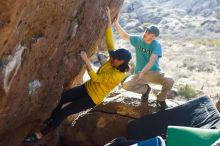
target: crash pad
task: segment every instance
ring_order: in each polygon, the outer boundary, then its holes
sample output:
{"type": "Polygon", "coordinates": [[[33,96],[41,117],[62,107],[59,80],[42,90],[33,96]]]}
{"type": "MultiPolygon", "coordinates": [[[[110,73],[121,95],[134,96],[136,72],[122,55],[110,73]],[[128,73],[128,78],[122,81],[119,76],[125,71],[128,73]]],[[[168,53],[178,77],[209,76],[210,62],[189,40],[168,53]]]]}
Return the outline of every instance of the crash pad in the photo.
{"type": "Polygon", "coordinates": [[[127,139],[122,137],[115,139],[109,143],[104,146],[165,146],[165,141],[161,138],[163,137],[158,136],[157,137],[150,139],[138,142],[133,140],[127,140],[127,139]]]}
{"type": "Polygon", "coordinates": [[[129,139],[142,140],[152,138],[158,136],[162,136],[165,140],[166,138],[167,128],[169,125],[172,126],[180,126],[193,127],[211,129],[215,129],[220,128],[220,115],[218,111],[214,105],[213,104],[210,98],[206,96],[198,98],[197,98],[179,106],[155,113],[151,115],[147,115],[141,118],[133,120],[128,124],[129,138],[129,139]]]}
{"type": "Polygon", "coordinates": [[[214,143],[220,138],[220,134],[219,130],[215,129],[203,129],[199,128],[183,127],[173,126],[169,126],[168,129],[167,142],[167,146],[210,146],[214,143]]]}
{"type": "Polygon", "coordinates": [[[130,145],[138,143],[140,141],[134,140],[127,140],[127,138],[123,137],[119,137],[117,138],[116,138],[111,141],[107,144],[104,146],[130,146],[130,145]]]}
{"type": "Polygon", "coordinates": [[[139,143],[132,145],[130,146],[165,146],[165,141],[161,138],[163,137],[158,136],[157,137],[147,140],[139,142],[139,143]]]}

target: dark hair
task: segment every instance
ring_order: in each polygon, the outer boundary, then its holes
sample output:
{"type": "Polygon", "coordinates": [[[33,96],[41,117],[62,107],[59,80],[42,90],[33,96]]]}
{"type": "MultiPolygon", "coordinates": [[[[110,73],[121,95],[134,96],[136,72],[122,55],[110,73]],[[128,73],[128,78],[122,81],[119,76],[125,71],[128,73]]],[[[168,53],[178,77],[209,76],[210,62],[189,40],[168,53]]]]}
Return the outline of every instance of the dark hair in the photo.
{"type": "Polygon", "coordinates": [[[130,66],[129,66],[128,62],[124,62],[124,63],[117,67],[117,69],[121,72],[128,72],[130,70],[130,66]]]}

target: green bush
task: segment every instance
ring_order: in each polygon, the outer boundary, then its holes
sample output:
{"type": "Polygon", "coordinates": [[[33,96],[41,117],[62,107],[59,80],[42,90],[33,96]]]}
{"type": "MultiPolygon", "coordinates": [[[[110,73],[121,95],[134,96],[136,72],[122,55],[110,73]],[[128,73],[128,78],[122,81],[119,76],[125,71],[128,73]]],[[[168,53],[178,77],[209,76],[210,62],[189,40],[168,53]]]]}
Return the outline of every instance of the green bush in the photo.
{"type": "Polygon", "coordinates": [[[197,92],[194,90],[196,89],[194,89],[190,86],[186,84],[187,85],[182,85],[177,88],[178,90],[178,94],[181,96],[185,97],[186,99],[190,99],[195,97],[196,95],[197,97],[197,92]]]}
{"type": "Polygon", "coordinates": [[[216,39],[214,38],[210,39],[206,38],[199,38],[201,39],[197,38],[199,39],[194,39],[194,44],[197,45],[213,46],[220,46],[220,39],[216,39]]]}

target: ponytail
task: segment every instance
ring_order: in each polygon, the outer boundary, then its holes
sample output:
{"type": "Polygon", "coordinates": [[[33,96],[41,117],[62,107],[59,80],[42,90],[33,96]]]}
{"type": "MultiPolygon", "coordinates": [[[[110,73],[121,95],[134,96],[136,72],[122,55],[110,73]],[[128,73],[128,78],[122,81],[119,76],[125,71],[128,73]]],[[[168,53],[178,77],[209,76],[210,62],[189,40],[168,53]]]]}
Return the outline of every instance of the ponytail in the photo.
{"type": "Polygon", "coordinates": [[[129,72],[130,68],[129,64],[127,63],[129,62],[124,62],[124,63],[120,65],[117,69],[121,72],[129,72]]]}

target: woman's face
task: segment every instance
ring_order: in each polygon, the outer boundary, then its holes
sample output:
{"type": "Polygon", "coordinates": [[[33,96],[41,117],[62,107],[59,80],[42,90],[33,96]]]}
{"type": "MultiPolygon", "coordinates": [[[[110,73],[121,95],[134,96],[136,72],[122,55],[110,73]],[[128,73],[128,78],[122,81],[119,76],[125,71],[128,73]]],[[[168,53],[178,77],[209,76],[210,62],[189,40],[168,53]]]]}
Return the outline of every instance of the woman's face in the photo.
{"type": "Polygon", "coordinates": [[[117,67],[124,63],[124,60],[119,60],[115,58],[111,57],[110,58],[110,62],[113,67],[117,67]]]}

